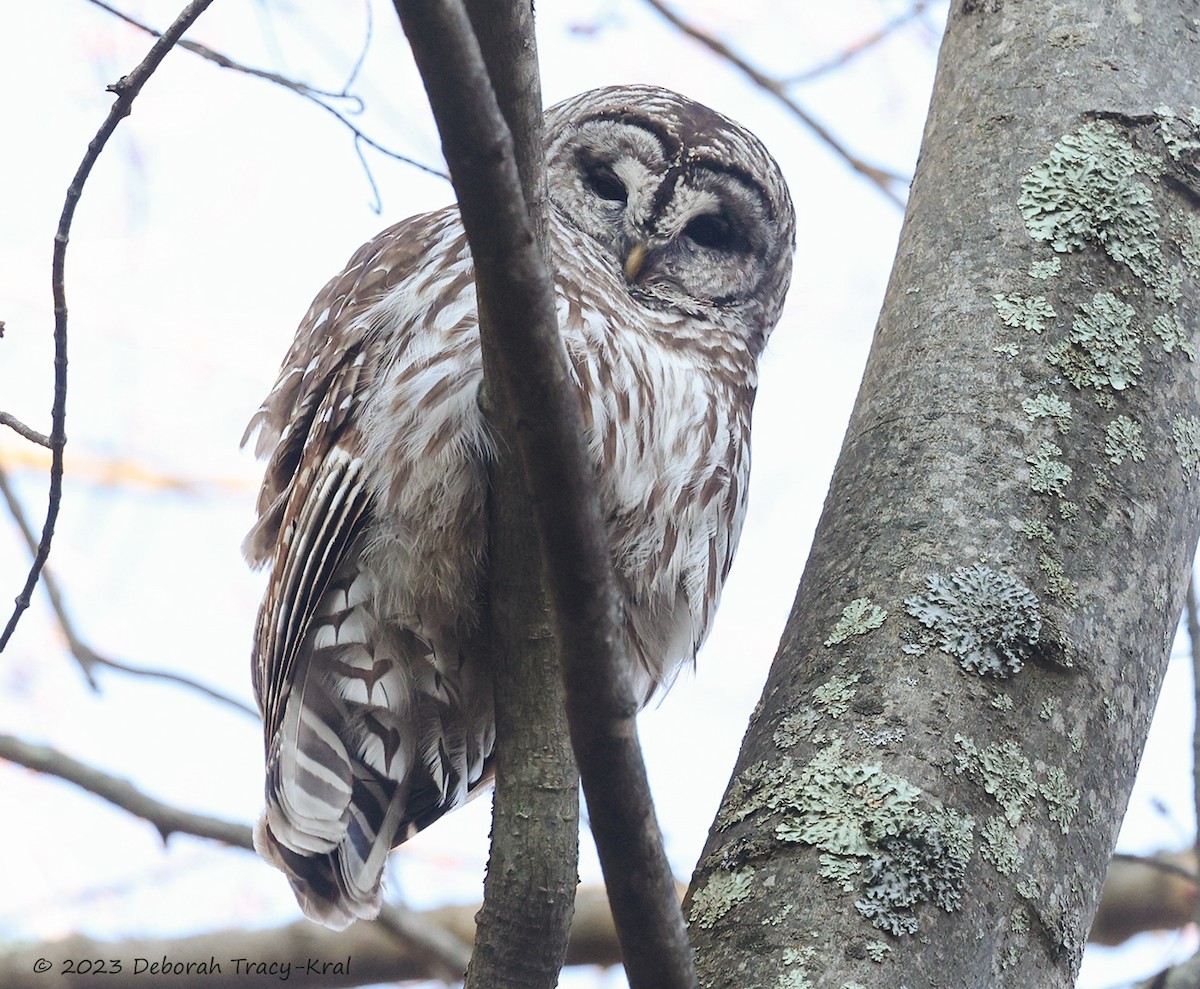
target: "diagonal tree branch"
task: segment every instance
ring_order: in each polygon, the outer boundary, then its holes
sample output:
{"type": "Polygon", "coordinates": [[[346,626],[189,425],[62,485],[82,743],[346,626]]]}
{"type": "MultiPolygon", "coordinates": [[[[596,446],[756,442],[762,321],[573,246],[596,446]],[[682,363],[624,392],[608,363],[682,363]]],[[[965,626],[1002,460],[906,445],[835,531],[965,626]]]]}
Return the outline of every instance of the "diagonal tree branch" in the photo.
{"type": "MultiPolygon", "coordinates": [[[[352,108],[349,113],[360,114],[364,108],[363,100],[344,87],[341,91],[325,90],[275,72],[246,65],[204,45],[190,40],[181,40],[179,47],[201,57],[222,68],[238,72],[277,85],[294,93],[335,117],[353,135],[356,146],[364,144],[390,158],[442,179],[449,179],[447,173],[388,148],[367,135],[349,119],[347,112],[337,108],[329,101],[348,101],[352,108]]],[[[126,23],[157,38],[161,36],[157,30],[101,0],[87,0],[92,4],[106,11],[126,23]]],[[[374,182],[368,169],[368,176],[374,188],[374,182]]],[[[358,73],[356,67],[351,79],[358,73]]]]}
{"type": "Polygon", "coordinates": [[[54,304],[55,379],[51,417],[50,443],[52,452],[47,511],[36,553],[25,583],[15,600],[14,610],[0,636],[0,652],[4,649],[31,600],[33,592],[49,554],[62,497],[63,453],[66,442],[65,424],[67,389],[67,310],[65,284],[66,251],[75,210],[92,169],[122,119],[129,115],[137,95],[184,33],[207,8],[213,0],[192,0],[133,71],[108,87],[117,97],[104,122],[91,142],[68,188],[56,233],[52,261],[52,285],[54,304]]]}
{"type": "MultiPolygon", "coordinates": [[[[191,678],[168,671],[129,665],[98,653],[83,641],[70,616],[61,590],[54,574],[49,568],[43,568],[41,583],[72,655],[79,665],[90,687],[94,690],[99,690],[94,674],[95,667],[102,666],[136,676],[159,680],[182,686],[257,719],[257,711],[245,703],[191,678]]],[[[28,518],[9,482],[7,472],[0,466],[0,496],[5,502],[31,553],[36,554],[38,543],[28,518]]]]}
{"type": "Polygon", "coordinates": [[[852,152],[787,92],[785,83],[767,75],[719,39],[703,31],[679,15],[661,0],[645,0],[649,5],[679,30],[727,61],[782,104],[820,140],[844,160],[851,168],[877,187],[895,205],[904,207],[904,200],[896,191],[897,186],[907,182],[906,178],[875,165],[869,164],[852,152]]]}
{"type": "Polygon", "coordinates": [[[0,424],[12,429],[25,439],[37,445],[49,448],[53,447],[50,437],[35,430],[25,424],[8,413],[0,411],[0,424]]]}
{"type": "Polygon", "coordinates": [[[875,30],[870,32],[832,57],[806,70],[778,81],[783,85],[793,85],[810,81],[822,75],[836,70],[892,36],[898,30],[924,13],[928,5],[928,0],[915,0],[911,7],[875,30]]]}
{"type": "Polygon", "coordinates": [[[65,780],[152,824],[165,841],[173,834],[180,833],[219,841],[231,846],[253,851],[253,843],[249,826],[179,809],[145,794],[129,781],[109,775],[48,746],[30,743],[10,735],[0,733],[0,758],[36,771],[65,780]]]}
{"type": "Polygon", "coordinates": [[[517,429],[515,450],[529,486],[561,649],[570,731],[631,985],[636,989],[689,989],[697,984],[685,928],[662,846],[636,732],[636,705],[617,624],[617,593],[592,469],[584,444],[580,409],[569,385],[550,281],[522,197],[510,133],[498,108],[471,25],[459,0],[394,0],[431,101],[471,247],[480,297],[491,301],[493,340],[487,345],[498,358],[484,373],[491,378],[494,398],[510,405],[517,429]]]}

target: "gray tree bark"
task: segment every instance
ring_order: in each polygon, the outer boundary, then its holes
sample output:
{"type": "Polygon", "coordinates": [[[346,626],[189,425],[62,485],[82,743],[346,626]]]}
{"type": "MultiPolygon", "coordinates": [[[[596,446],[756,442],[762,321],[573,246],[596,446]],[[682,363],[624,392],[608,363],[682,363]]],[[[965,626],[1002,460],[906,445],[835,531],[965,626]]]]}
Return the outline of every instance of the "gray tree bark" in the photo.
{"type": "Polygon", "coordinates": [[[701,980],[708,987],[785,986],[1071,986],[1139,757],[1183,599],[1197,534],[1200,416],[1195,340],[1200,252],[1200,113],[1194,109],[1200,54],[1196,0],[1141,5],[1131,0],[954,0],[897,260],[859,396],[790,621],[692,885],[687,906],[701,980]]]}

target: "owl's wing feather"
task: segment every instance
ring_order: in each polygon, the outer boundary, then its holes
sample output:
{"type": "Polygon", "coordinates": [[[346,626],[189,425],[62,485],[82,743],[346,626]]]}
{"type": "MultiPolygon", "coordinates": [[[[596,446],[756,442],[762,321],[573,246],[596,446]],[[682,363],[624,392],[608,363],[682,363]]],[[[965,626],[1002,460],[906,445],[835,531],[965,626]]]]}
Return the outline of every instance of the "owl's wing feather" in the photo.
{"type": "Polygon", "coordinates": [[[322,662],[312,663],[320,622],[337,622],[336,596],[344,604],[351,598],[356,546],[371,521],[371,498],[364,479],[361,434],[357,426],[370,377],[370,311],[411,266],[423,246],[400,235],[396,224],[359,249],[342,272],[319,293],[302,322],[274,389],[248,424],[243,445],[257,432],[256,454],[269,458],[258,503],[259,517],[242,546],[252,565],[271,564],[270,580],[257,623],[253,680],[263,715],[266,744],[266,810],[254,834],[259,853],[286,872],[306,913],[338,928],[378,910],[378,875],[398,822],[390,820],[396,784],[361,762],[341,734],[348,709],[322,662]]]}
{"type": "Polygon", "coordinates": [[[398,223],[359,250],[309,307],[276,385],[246,430],[268,461],[259,501],[259,518],[243,546],[252,563],[271,567],[256,636],[254,682],[263,713],[267,752],[266,809],[254,835],[259,852],[286,873],[306,914],[335,928],[378,912],[383,861],[393,845],[459,804],[484,780],[492,747],[490,688],[472,664],[478,645],[460,643],[454,628],[475,607],[473,577],[482,523],[481,445],[475,394],[478,371],[469,257],[455,211],[444,210],[398,223]],[[425,262],[449,241],[456,263],[444,280],[425,262]],[[456,319],[430,315],[429,298],[452,299],[456,319]],[[432,552],[447,536],[462,540],[459,557],[432,552]],[[417,598],[398,603],[396,587],[422,587],[417,598]],[[459,504],[465,489],[475,493],[470,503],[459,504]],[[443,335],[466,341],[457,350],[443,335]]]}

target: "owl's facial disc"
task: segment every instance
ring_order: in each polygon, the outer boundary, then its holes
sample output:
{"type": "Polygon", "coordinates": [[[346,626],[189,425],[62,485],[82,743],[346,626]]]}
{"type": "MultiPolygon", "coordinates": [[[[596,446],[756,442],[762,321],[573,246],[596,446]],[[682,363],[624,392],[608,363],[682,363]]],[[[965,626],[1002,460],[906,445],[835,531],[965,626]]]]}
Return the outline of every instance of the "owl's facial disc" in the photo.
{"type": "Polygon", "coordinates": [[[630,295],[646,306],[690,311],[735,305],[750,298],[766,272],[765,256],[772,228],[770,211],[764,191],[747,174],[677,146],[649,122],[626,116],[622,118],[602,117],[585,120],[551,145],[549,161],[551,200],[566,219],[602,246],[627,284],[630,295]]]}

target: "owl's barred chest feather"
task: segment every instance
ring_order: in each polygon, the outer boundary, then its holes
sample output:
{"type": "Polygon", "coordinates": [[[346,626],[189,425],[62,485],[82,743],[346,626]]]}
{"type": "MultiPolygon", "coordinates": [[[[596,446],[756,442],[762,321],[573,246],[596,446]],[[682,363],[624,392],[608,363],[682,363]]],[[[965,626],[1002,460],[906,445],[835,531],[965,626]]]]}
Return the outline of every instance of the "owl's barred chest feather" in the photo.
{"type": "MultiPolygon", "coordinates": [[[[662,683],[682,661],[692,658],[705,633],[741,527],[748,471],[749,406],[743,399],[754,391],[754,361],[747,356],[693,345],[683,317],[644,310],[633,302],[619,321],[601,305],[605,293],[625,290],[615,272],[601,272],[586,286],[560,276],[557,287],[559,316],[625,601],[629,647],[645,688],[662,683]]],[[[494,451],[478,402],[482,371],[469,252],[454,213],[450,212],[436,225],[435,246],[450,261],[439,273],[417,272],[394,287],[366,317],[383,372],[367,393],[361,417],[367,482],[376,506],[367,560],[375,578],[377,616],[430,628],[469,630],[476,624],[487,550],[484,501],[486,462],[494,451]],[[433,314],[420,301],[439,292],[434,282],[458,281],[456,298],[433,314]]],[[[562,264],[570,265],[591,250],[572,230],[558,223],[553,242],[562,264]]]]}
{"type": "MultiPolygon", "coordinates": [[[[255,832],[255,847],[286,874],[306,915],[335,928],[377,914],[381,900],[381,874],[389,850],[477,792],[488,778],[495,734],[485,622],[488,468],[497,451],[478,404],[482,370],[471,257],[456,207],[403,219],[360,248],[312,302],[272,390],[246,430],[267,462],[255,524],[243,545],[250,561],[271,571],[255,634],[253,681],[264,719],[267,806],[255,832]]],[[[546,132],[555,290],[571,385],[577,393],[622,601],[622,631],[642,702],[695,655],[707,632],[742,529],[749,470],[749,433],[759,357],[780,312],[790,275],[795,213],[778,167],[752,134],[704,106],[655,87],[628,86],[585,93],[548,111],[546,132]]]]}

